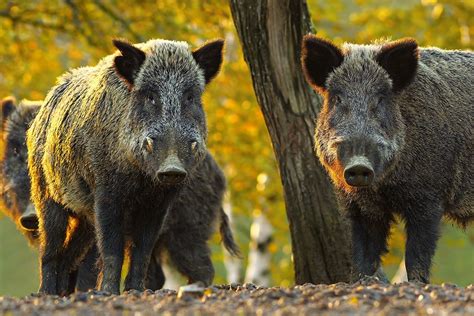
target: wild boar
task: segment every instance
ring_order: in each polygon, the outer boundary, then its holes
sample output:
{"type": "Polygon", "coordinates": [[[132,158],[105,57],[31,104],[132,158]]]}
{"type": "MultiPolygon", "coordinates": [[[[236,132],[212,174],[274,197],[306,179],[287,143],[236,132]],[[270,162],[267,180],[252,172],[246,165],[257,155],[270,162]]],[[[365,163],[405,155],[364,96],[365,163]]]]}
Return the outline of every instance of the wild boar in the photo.
{"type": "Polygon", "coordinates": [[[205,158],[193,177],[183,188],[178,198],[170,210],[159,237],[148,272],[146,287],[154,290],[162,288],[165,280],[161,265],[164,256],[168,257],[170,265],[175,268],[188,279],[188,283],[199,283],[204,286],[210,285],[214,277],[214,269],[211,259],[211,253],[207,243],[214,231],[215,226],[219,223],[219,230],[224,246],[230,254],[238,257],[240,254],[239,249],[234,240],[229,224],[228,217],[225,213],[222,206],[226,186],[223,172],[208,152],[205,158]]]}
{"type": "MultiPolygon", "coordinates": [[[[42,101],[29,101],[23,100],[17,104],[15,98],[9,97],[1,101],[2,112],[1,147],[1,175],[0,184],[2,188],[1,203],[1,209],[17,226],[19,231],[23,233],[28,240],[30,245],[36,248],[39,246],[38,217],[30,197],[30,179],[28,175],[26,136],[26,131],[39,109],[42,101]]],[[[68,293],[75,290],[84,291],[95,287],[98,272],[96,267],[97,253],[95,246],[88,253],[78,269],[70,272],[69,278],[68,293]]]]}
{"type": "Polygon", "coordinates": [[[2,211],[16,224],[18,228],[27,238],[30,244],[34,246],[37,245],[38,236],[37,231],[38,222],[35,210],[30,198],[30,182],[28,174],[27,161],[26,136],[26,131],[31,121],[35,116],[40,106],[41,102],[29,101],[22,101],[18,105],[13,97],[9,97],[1,100],[2,115],[0,144],[1,166],[1,176],[0,180],[1,192],[1,197],[0,202],[2,211]]]}
{"type": "Polygon", "coordinates": [[[474,52],[466,51],[419,48],[416,41],[408,38],[390,42],[381,42],[370,45],[345,44],[340,48],[329,41],[309,34],[303,39],[302,64],[307,81],[325,100],[318,117],[315,138],[316,153],[335,185],[340,204],[350,217],[352,224],[353,258],[355,272],[358,276],[373,275],[380,265],[381,255],[387,252],[387,238],[395,214],[399,214],[405,222],[407,236],[406,247],[406,268],[409,281],[429,282],[430,267],[439,235],[441,217],[445,215],[463,226],[469,224],[474,217],[474,171],[474,137],[474,52]]]}
{"type": "Polygon", "coordinates": [[[223,40],[210,42],[191,52],[187,43],[162,40],[151,40],[145,43],[134,45],[122,40],[113,40],[119,51],[102,59],[96,66],[75,69],[61,77],[57,85],[50,91],[28,131],[27,139],[32,198],[39,215],[41,246],[41,279],[40,292],[50,294],[63,293],[67,283],[67,273],[75,267],[96,238],[102,263],[100,290],[119,294],[120,277],[125,248],[130,255],[130,268],[125,281],[125,290],[132,289],[143,290],[145,277],[152,251],[165,218],[185,183],[190,181],[206,155],[207,126],[201,102],[201,96],[205,87],[219,71],[222,60],[223,40]]]}
{"type": "MultiPolygon", "coordinates": [[[[155,271],[161,271],[160,262],[163,252],[167,251],[174,266],[192,282],[200,281],[208,284],[213,280],[214,271],[210,258],[210,253],[207,242],[214,230],[214,226],[219,222],[224,245],[231,254],[238,255],[239,251],[234,241],[228,222],[227,216],[222,209],[222,201],[225,190],[225,177],[219,167],[210,154],[207,155],[197,175],[185,187],[178,200],[174,205],[155,248],[154,257],[150,264],[147,277],[147,288],[155,290],[162,288],[164,280],[163,274],[155,271]]],[[[2,211],[16,223],[34,247],[38,247],[38,216],[30,200],[30,180],[28,175],[26,139],[26,132],[30,123],[37,113],[42,101],[28,101],[24,100],[17,104],[12,96],[1,101],[2,111],[2,155],[2,175],[0,183],[3,189],[2,200],[3,204],[2,211]]],[[[97,259],[98,255],[95,245],[89,252],[79,266],[77,270],[70,273],[69,292],[78,291],[85,291],[95,288],[97,279],[97,259]]]]}

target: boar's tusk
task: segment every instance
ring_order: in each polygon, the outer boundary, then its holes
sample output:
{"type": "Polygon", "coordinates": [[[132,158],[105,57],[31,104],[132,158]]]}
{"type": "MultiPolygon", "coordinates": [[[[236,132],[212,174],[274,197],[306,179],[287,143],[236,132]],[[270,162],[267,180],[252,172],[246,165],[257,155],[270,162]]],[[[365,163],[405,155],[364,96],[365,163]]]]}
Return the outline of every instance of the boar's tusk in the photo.
{"type": "Polygon", "coordinates": [[[153,139],[149,137],[146,137],[145,142],[146,149],[150,154],[153,150],[153,139]]]}

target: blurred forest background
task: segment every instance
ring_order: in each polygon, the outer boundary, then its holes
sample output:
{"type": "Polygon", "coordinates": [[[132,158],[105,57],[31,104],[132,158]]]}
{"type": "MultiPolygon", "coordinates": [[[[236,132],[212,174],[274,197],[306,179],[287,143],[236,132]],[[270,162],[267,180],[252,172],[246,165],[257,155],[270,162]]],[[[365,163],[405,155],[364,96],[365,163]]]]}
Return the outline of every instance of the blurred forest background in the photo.
{"type": "MultiPolygon", "coordinates": [[[[209,126],[209,148],[225,171],[228,181],[236,236],[244,254],[242,271],[246,264],[252,218],[260,214],[266,214],[274,228],[273,241],[269,248],[272,254],[271,277],[273,285],[287,286],[293,284],[293,272],[291,258],[291,246],[280,180],[271,145],[263,119],[255,99],[249,72],[244,60],[226,0],[154,0],[130,1],[108,0],[43,0],[1,0],[0,8],[0,98],[8,95],[35,100],[43,99],[59,75],[71,68],[96,64],[101,57],[113,52],[111,38],[122,37],[136,43],[151,38],[161,38],[188,41],[194,48],[208,39],[222,37],[226,39],[226,51],[224,65],[221,73],[210,86],[203,98],[209,126]]],[[[317,34],[341,44],[343,41],[365,43],[381,37],[397,38],[407,36],[415,37],[421,45],[447,48],[472,49],[474,45],[474,0],[307,0],[317,34]]],[[[0,216],[0,295],[25,295],[37,290],[38,278],[36,250],[29,248],[25,240],[8,219],[0,216]]],[[[474,282],[474,228],[463,231],[445,222],[433,269],[433,283],[448,282],[465,285],[474,282]]],[[[394,230],[390,241],[391,253],[384,258],[384,266],[389,275],[394,273],[403,255],[404,241],[403,228],[399,224],[394,230]]],[[[222,252],[217,235],[212,242],[213,256],[217,272],[215,283],[226,283],[222,252]]]]}

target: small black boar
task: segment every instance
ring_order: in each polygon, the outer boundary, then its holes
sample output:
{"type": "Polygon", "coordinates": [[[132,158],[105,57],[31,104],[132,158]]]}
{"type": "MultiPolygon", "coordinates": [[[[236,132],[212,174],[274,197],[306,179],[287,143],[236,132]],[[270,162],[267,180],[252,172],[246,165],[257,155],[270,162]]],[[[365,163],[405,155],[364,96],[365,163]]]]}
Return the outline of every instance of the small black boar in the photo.
{"type": "MultiPolygon", "coordinates": [[[[0,185],[2,188],[2,195],[0,200],[1,206],[1,210],[17,224],[18,228],[27,238],[31,246],[35,247],[39,247],[38,218],[36,212],[30,198],[30,179],[28,175],[26,136],[26,132],[29,126],[39,109],[42,101],[27,101],[23,100],[18,105],[13,97],[9,97],[1,100],[2,114],[1,145],[0,144],[1,160],[1,174],[0,185]]],[[[96,266],[97,251],[94,246],[89,252],[77,271],[72,271],[69,276],[71,281],[68,292],[72,292],[75,288],[79,291],[85,291],[95,287],[98,272],[96,266]]]]}
{"type": "Polygon", "coordinates": [[[170,210],[155,247],[152,260],[149,267],[146,287],[153,290],[161,289],[165,281],[163,272],[160,265],[163,255],[167,254],[173,267],[174,267],[187,278],[189,283],[201,283],[206,286],[212,283],[214,275],[214,269],[210,257],[211,253],[207,243],[214,231],[214,224],[219,221],[220,234],[224,245],[231,255],[239,256],[239,250],[234,241],[230,228],[228,218],[222,207],[225,190],[225,177],[217,164],[208,152],[206,157],[189,182],[183,188],[179,197],[170,210]]]}
{"type": "Polygon", "coordinates": [[[335,185],[342,208],[348,212],[352,223],[353,257],[354,268],[357,276],[372,275],[380,265],[381,255],[387,252],[387,238],[395,213],[400,214],[406,224],[406,266],[409,281],[429,282],[429,272],[439,233],[440,222],[443,214],[464,226],[473,220],[474,156],[474,53],[467,51],[448,51],[435,48],[419,48],[415,40],[409,39],[370,45],[345,44],[342,49],[323,39],[308,34],[303,40],[302,63],[306,78],[313,88],[324,97],[324,104],[317,120],[315,135],[315,148],[321,162],[327,170],[335,185]]]}
{"type": "Polygon", "coordinates": [[[10,97],[1,100],[2,115],[0,145],[1,178],[0,179],[1,193],[0,205],[1,211],[11,218],[18,228],[26,237],[32,246],[36,246],[38,238],[37,230],[38,224],[35,210],[30,198],[30,184],[27,165],[26,132],[29,125],[39,109],[41,103],[32,101],[23,101],[17,104],[14,98],[10,97]]]}
{"type": "Polygon", "coordinates": [[[39,215],[41,246],[41,279],[40,292],[51,294],[64,293],[67,282],[67,273],[75,267],[96,238],[102,262],[100,290],[118,294],[125,247],[131,256],[130,268],[125,281],[125,289],[143,290],[146,270],[161,227],[170,207],[178,196],[184,183],[190,181],[206,155],[207,126],[200,98],[206,86],[218,72],[222,61],[223,40],[212,41],[191,53],[187,43],[161,40],[151,40],[142,44],[134,45],[115,39],[114,44],[120,52],[106,57],[95,66],[76,69],[63,76],[50,92],[28,131],[27,140],[32,198],[39,215]]]}

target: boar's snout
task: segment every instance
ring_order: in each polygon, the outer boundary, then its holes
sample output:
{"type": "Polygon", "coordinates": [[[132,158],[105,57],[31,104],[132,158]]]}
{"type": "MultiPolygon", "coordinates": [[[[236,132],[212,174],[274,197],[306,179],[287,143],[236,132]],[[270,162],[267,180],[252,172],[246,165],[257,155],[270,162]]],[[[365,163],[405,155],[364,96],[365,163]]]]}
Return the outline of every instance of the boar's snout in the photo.
{"type": "Polygon", "coordinates": [[[344,171],[344,178],[347,184],[354,187],[363,187],[368,186],[372,183],[374,176],[374,172],[373,168],[371,164],[367,158],[363,156],[357,156],[352,158],[345,168],[344,171]]]}
{"type": "Polygon", "coordinates": [[[178,157],[175,155],[169,155],[165,161],[162,165],[157,174],[159,181],[167,185],[176,185],[180,184],[186,179],[187,173],[178,157]]]}
{"type": "Polygon", "coordinates": [[[168,184],[179,184],[185,179],[187,174],[185,170],[178,168],[174,166],[170,166],[170,167],[158,172],[158,177],[161,182],[168,184]]]}

